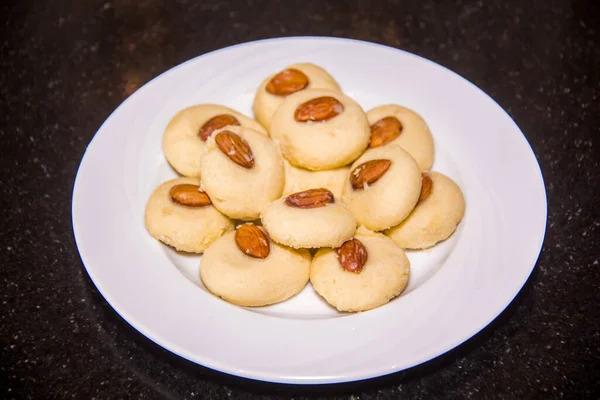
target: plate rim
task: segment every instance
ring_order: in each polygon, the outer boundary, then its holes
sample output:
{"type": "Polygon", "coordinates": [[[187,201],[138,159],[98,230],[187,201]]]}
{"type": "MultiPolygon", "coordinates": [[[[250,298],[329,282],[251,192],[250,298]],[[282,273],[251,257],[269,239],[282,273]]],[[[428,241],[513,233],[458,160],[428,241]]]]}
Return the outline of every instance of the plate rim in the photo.
{"type": "Polygon", "coordinates": [[[267,377],[263,374],[250,371],[242,371],[220,366],[212,360],[204,364],[192,359],[176,349],[176,345],[165,346],[164,340],[160,343],[152,337],[152,332],[146,332],[148,328],[138,321],[132,322],[135,318],[127,317],[103,287],[88,267],[88,260],[78,238],[78,228],[76,222],[76,212],[75,205],[81,170],[89,150],[105,126],[119,111],[123,107],[139,94],[139,89],[128,97],[116,107],[100,126],[88,144],[79,164],[73,186],[73,191],[71,201],[71,220],[75,241],[84,269],[100,294],[107,302],[128,324],[157,345],[187,360],[199,365],[228,374],[261,381],[280,383],[309,384],[321,384],[340,383],[368,379],[386,375],[427,362],[446,353],[459,346],[487,327],[493,321],[511,304],[530,278],[543,249],[547,229],[548,207],[548,201],[545,183],[539,163],[531,145],[522,131],[513,119],[494,99],[475,84],[449,68],[428,59],[404,50],[378,43],[346,38],[315,36],[289,36],[245,42],[222,48],[191,58],[161,73],[139,88],[149,86],[163,76],[199,59],[240,47],[268,42],[308,40],[350,42],[363,45],[380,47],[402,53],[406,56],[413,57],[431,64],[438,68],[442,68],[477,90],[479,94],[488,98],[499,110],[509,118],[511,123],[520,134],[520,139],[527,145],[528,155],[532,156],[536,167],[536,180],[540,185],[541,193],[544,199],[543,206],[543,224],[540,228],[539,242],[536,247],[531,265],[528,269],[526,277],[513,294],[503,304],[496,314],[492,316],[481,326],[468,333],[444,351],[431,355],[407,367],[382,371],[372,374],[368,373],[346,374],[342,377],[306,378],[298,378],[280,375],[267,377]]]}

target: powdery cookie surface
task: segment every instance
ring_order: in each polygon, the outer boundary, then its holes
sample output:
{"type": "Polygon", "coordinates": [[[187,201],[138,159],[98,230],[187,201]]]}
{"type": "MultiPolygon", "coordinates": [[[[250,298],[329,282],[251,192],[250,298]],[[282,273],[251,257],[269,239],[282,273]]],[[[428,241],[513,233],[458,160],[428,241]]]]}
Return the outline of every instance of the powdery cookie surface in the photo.
{"type": "Polygon", "coordinates": [[[285,195],[314,188],[325,188],[330,190],[336,198],[340,198],[342,194],[342,190],[349,173],[350,167],[343,167],[329,170],[317,171],[312,171],[296,167],[292,165],[284,158],[285,176],[285,184],[283,194],[285,195]]]}
{"type": "Polygon", "coordinates": [[[346,180],[343,192],[343,201],[353,213],[359,223],[369,229],[376,231],[380,231],[396,225],[403,221],[412,211],[418,200],[421,188],[421,172],[415,161],[408,153],[398,146],[394,145],[389,145],[367,150],[357,161],[352,164],[350,175],[354,173],[357,166],[372,160],[390,160],[391,164],[386,172],[382,175],[380,179],[363,189],[354,189],[349,179],[346,180]]]}
{"type": "Polygon", "coordinates": [[[238,305],[254,307],[277,303],[286,300],[301,291],[308,281],[310,264],[310,253],[306,250],[295,250],[287,248],[271,241],[269,254],[265,259],[253,258],[243,253],[237,246],[235,240],[235,232],[229,232],[214,242],[203,255],[200,267],[200,278],[209,291],[227,301],[238,305]]]}
{"type": "MultiPolygon", "coordinates": [[[[266,88],[273,77],[282,71],[278,71],[265,79],[259,86],[256,93],[253,104],[253,111],[256,118],[263,126],[269,129],[272,117],[279,106],[287,96],[285,95],[277,95],[269,92],[266,88]]],[[[327,89],[341,92],[340,86],[328,72],[319,66],[309,63],[298,63],[289,66],[283,69],[294,69],[303,73],[308,79],[308,83],[303,90],[310,89],[327,89]]]]}
{"type": "Polygon", "coordinates": [[[403,250],[397,246],[388,238],[384,235],[371,232],[360,227],[355,236],[366,248],[368,256],[367,261],[360,273],[347,271],[341,266],[336,249],[320,249],[315,255],[311,264],[310,281],[315,290],[330,304],[339,310],[352,312],[369,310],[384,305],[402,292],[408,283],[410,271],[410,263],[403,250]]]}
{"type": "Polygon", "coordinates": [[[356,220],[350,211],[338,201],[316,208],[306,209],[291,207],[285,203],[285,198],[281,198],[268,205],[261,215],[261,221],[273,240],[277,242],[293,248],[304,248],[337,247],[353,235],[356,229],[356,220]]]}
{"type": "Polygon", "coordinates": [[[162,144],[164,153],[167,160],[176,171],[185,176],[196,177],[200,177],[200,159],[205,147],[205,142],[200,138],[199,133],[200,129],[211,119],[220,115],[229,115],[235,117],[241,126],[249,127],[265,134],[267,133],[262,126],[252,119],[234,110],[224,106],[212,104],[202,104],[186,108],[174,116],[169,123],[164,131],[162,144]]]}
{"type": "Polygon", "coordinates": [[[232,230],[234,226],[232,221],[210,205],[202,207],[190,207],[177,204],[171,199],[170,191],[173,186],[180,184],[188,184],[199,185],[199,180],[195,178],[184,178],[167,181],[154,190],[148,201],[145,212],[145,225],[151,236],[160,241],[181,251],[201,253],[215,240],[225,232],[232,230]]]}
{"type": "Polygon", "coordinates": [[[268,203],[280,197],[284,186],[284,173],[283,160],[277,147],[267,136],[250,128],[238,127],[228,127],[213,134],[206,144],[206,153],[202,156],[200,165],[203,187],[209,195],[215,207],[229,217],[244,220],[253,220],[258,218],[260,213],[268,203]],[[229,131],[242,137],[248,144],[253,154],[255,165],[251,168],[245,168],[235,163],[216,146],[215,137],[222,131],[229,131]]]}
{"type": "MultiPolygon", "coordinates": [[[[429,170],[433,164],[434,156],[434,141],[430,130],[424,119],[418,114],[412,110],[398,105],[384,105],[373,108],[367,112],[367,117],[372,130],[375,123],[385,118],[390,117],[396,118],[401,123],[400,135],[393,140],[384,144],[394,144],[400,146],[410,154],[417,162],[421,170],[429,170]]],[[[372,137],[371,144],[372,146],[374,141],[372,137]]]]}
{"type": "Polygon", "coordinates": [[[424,249],[432,246],[441,241],[445,240],[453,234],[465,214],[465,201],[461,189],[452,179],[438,172],[428,172],[432,182],[430,194],[426,198],[419,202],[410,215],[400,224],[384,232],[399,246],[406,249],[424,249]]]}
{"type": "Polygon", "coordinates": [[[288,96],[282,103],[275,113],[269,132],[272,138],[279,140],[283,156],[293,165],[311,170],[321,170],[337,168],[349,164],[362,154],[369,142],[370,131],[367,119],[360,105],[350,98],[338,92],[320,89],[307,89],[288,96]],[[330,119],[323,121],[298,122],[295,118],[295,113],[299,106],[307,102],[322,97],[332,97],[342,104],[343,110],[337,115],[330,119]]]}

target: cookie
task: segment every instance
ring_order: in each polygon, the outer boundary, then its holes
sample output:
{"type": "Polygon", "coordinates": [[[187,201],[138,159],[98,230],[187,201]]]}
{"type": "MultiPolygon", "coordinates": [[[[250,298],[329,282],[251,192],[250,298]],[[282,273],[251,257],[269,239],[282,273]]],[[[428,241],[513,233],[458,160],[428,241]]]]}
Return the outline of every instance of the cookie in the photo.
{"type": "Polygon", "coordinates": [[[393,243],[389,238],[382,234],[372,232],[360,227],[353,239],[346,242],[338,249],[320,249],[313,258],[311,265],[310,280],[314,290],[331,305],[341,311],[353,312],[369,310],[384,305],[402,292],[408,283],[410,271],[410,263],[404,251],[393,243]]]}
{"type": "Polygon", "coordinates": [[[377,232],[399,224],[410,214],[418,200],[421,188],[421,172],[416,162],[408,153],[398,146],[394,145],[388,145],[367,150],[351,167],[351,171],[343,189],[343,201],[353,213],[359,224],[377,232]]]}
{"type": "Polygon", "coordinates": [[[370,131],[367,119],[360,105],[347,96],[335,91],[320,89],[306,89],[288,96],[282,103],[274,114],[270,131],[271,137],[279,141],[282,153],[289,162],[296,166],[311,170],[323,170],[341,167],[350,163],[360,156],[369,143],[370,131]]]}
{"type": "Polygon", "coordinates": [[[155,189],[148,201],[145,212],[145,226],[152,237],[180,251],[202,253],[215,240],[220,237],[223,233],[233,229],[234,225],[232,221],[221,213],[211,205],[211,200],[206,194],[199,191],[199,180],[195,178],[188,178],[184,177],[165,182],[155,189]]]}
{"type": "Polygon", "coordinates": [[[216,130],[229,125],[239,125],[251,128],[266,134],[264,128],[254,120],[236,111],[223,106],[211,104],[201,104],[184,109],[173,117],[164,131],[162,144],[165,156],[170,165],[183,176],[200,177],[200,159],[204,149],[206,140],[216,130]]]}
{"type": "Polygon", "coordinates": [[[329,89],[342,93],[339,85],[329,73],[320,67],[310,63],[297,63],[289,66],[282,70],[266,78],[259,86],[256,93],[253,104],[253,109],[256,119],[265,127],[269,129],[272,117],[276,110],[286,97],[291,94],[306,89],[329,89]]]}
{"type": "Polygon", "coordinates": [[[465,212],[465,201],[461,189],[452,179],[438,172],[430,172],[423,175],[423,182],[420,200],[410,215],[400,224],[390,229],[385,232],[397,245],[405,249],[426,249],[451,236],[462,219],[465,212]]]}
{"type": "Polygon", "coordinates": [[[288,161],[284,159],[285,175],[285,184],[283,193],[286,195],[314,188],[325,188],[331,191],[336,198],[340,198],[344,184],[348,176],[350,167],[343,167],[335,169],[319,171],[311,171],[291,165],[288,161]]]}
{"type": "Polygon", "coordinates": [[[203,283],[209,291],[231,303],[243,306],[256,307],[277,303],[292,297],[304,288],[308,280],[311,256],[307,250],[294,250],[283,246],[271,241],[262,229],[252,224],[248,224],[240,226],[236,231],[227,233],[217,240],[213,244],[203,255],[200,267],[200,276],[203,283]]]}
{"type": "Polygon", "coordinates": [[[277,242],[293,248],[303,248],[336,247],[352,236],[356,229],[356,220],[350,211],[334,197],[330,190],[319,188],[295,193],[279,199],[268,205],[261,215],[262,224],[269,233],[272,239],[277,242]]]}
{"type": "Polygon", "coordinates": [[[215,131],[206,143],[206,153],[202,156],[200,165],[203,187],[212,200],[215,207],[220,211],[231,218],[245,220],[253,220],[258,218],[260,213],[267,204],[281,196],[284,185],[284,173],[283,160],[278,148],[267,136],[256,130],[244,127],[231,126],[224,129],[215,131]]]}
{"type": "Polygon", "coordinates": [[[384,105],[373,108],[367,112],[367,117],[370,125],[371,135],[369,147],[374,148],[388,144],[394,144],[400,146],[412,156],[423,171],[430,169],[433,163],[434,157],[434,144],[432,135],[430,130],[424,119],[417,113],[405,107],[397,105],[384,105]]]}

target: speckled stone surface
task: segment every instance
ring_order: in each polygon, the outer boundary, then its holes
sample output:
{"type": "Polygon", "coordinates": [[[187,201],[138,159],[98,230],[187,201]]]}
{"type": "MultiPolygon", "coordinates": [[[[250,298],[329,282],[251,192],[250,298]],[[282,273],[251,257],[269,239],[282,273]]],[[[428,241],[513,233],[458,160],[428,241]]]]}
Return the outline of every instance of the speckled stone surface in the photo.
{"type": "Polygon", "coordinates": [[[480,2],[390,1],[370,5],[361,1],[244,1],[235,7],[223,1],[56,1],[49,2],[3,1],[0,6],[0,124],[2,204],[0,270],[0,398],[74,398],[78,399],[139,398],[244,398],[327,397],[343,399],[520,398],[596,398],[600,392],[600,245],[599,169],[600,153],[600,17],[598,1],[500,1],[480,2]],[[342,385],[303,387],[259,383],[224,375],[184,361],[148,341],[118,316],[90,282],[78,255],[71,228],[70,202],[75,173],[87,144],[106,117],[133,91],[160,73],[192,57],[232,44],[263,38],[293,35],[332,35],[374,41],[413,52],[444,65],[477,84],[507,110],[522,129],[538,157],[546,181],[549,205],[547,237],[537,267],[518,297],[498,319],[459,348],[414,369],[368,381],[342,385]]]}

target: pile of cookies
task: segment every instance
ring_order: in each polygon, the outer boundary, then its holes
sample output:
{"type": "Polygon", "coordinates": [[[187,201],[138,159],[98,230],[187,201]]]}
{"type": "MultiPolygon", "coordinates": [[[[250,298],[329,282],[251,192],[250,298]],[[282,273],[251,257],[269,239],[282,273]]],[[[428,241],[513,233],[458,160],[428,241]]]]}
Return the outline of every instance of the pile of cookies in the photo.
{"type": "Polygon", "coordinates": [[[257,89],[253,106],[255,120],[225,106],[204,104],[183,109],[169,123],[163,135],[163,151],[169,163],[182,177],[165,182],[154,191],[147,204],[145,219],[147,229],[153,237],[180,251],[203,254],[200,270],[201,280],[210,292],[232,303],[244,306],[262,306],[284,301],[301,291],[309,280],[318,294],[340,311],[363,311],[383,305],[403,291],[409,281],[410,265],[404,249],[426,249],[451,236],[464,215],[465,204],[461,189],[446,175],[430,171],[434,158],[433,137],[424,119],[412,110],[398,105],[382,105],[365,113],[359,104],[342,92],[339,85],[324,69],[309,63],[292,65],[266,78],[257,89]]]}

